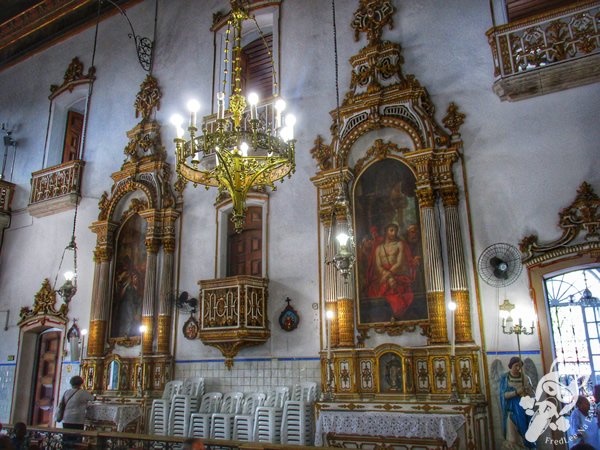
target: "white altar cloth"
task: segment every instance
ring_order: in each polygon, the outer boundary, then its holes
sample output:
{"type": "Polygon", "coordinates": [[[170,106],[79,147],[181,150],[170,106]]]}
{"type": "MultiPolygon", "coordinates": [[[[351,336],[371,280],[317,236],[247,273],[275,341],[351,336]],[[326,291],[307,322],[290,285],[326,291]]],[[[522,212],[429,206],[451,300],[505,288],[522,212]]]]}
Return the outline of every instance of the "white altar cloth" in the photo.
{"type": "Polygon", "coordinates": [[[449,447],[457,439],[458,431],[465,423],[465,416],[457,414],[422,414],[377,412],[321,411],[316,427],[315,446],[323,446],[323,435],[331,432],[335,434],[349,434],[367,436],[376,436],[431,439],[443,439],[449,447]]]}
{"type": "Polygon", "coordinates": [[[90,420],[110,422],[114,423],[118,432],[122,432],[128,424],[138,419],[141,415],[141,411],[140,406],[135,405],[105,404],[93,403],[87,406],[86,418],[90,420]]]}

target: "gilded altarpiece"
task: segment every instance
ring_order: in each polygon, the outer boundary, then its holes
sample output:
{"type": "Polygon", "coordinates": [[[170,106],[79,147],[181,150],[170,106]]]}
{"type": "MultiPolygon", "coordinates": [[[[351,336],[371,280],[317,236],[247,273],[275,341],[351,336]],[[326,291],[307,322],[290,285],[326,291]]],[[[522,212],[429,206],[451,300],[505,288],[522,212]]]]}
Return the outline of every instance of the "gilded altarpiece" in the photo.
{"type": "Polygon", "coordinates": [[[171,333],[172,329],[172,294],[174,287],[175,224],[180,214],[171,185],[171,167],[166,161],[166,153],[161,143],[160,124],[152,118],[160,105],[161,92],[156,79],[148,74],[135,100],[136,117],[142,116],[142,120],[127,134],[129,141],[124,150],[125,160],[120,170],[112,174],[113,184],[110,193],[105,192],[100,199],[98,219],[89,228],[98,236],[94,256],[95,265],[89,338],[86,358],[82,365],[82,372],[87,388],[98,394],[102,401],[110,402],[116,397],[146,406],[143,399],[160,395],[165,385],[172,377],[171,333]],[[140,325],[145,325],[145,331],[140,333],[140,325]]]}
{"type": "MultiPolygon", "coordinates": [[[[452,416],[463,424],[460,437],[446,448],[489,448],[487,409],[481,372],[481,352],[472,337],[471,304],[459,211],[460,190],[455,180],[455,165],[460,159],[463,145],[459,131],[465,117],[454,103],[449,104],[441,127],[434,118],[435,108],[427,91],[413,75],[404,75],[400,44],[381,39],[384,27],[392,28],[395,8],[391,0],[360,0],[352,21],[356,41],[364,33],[369,43],[349,59],[352,67],[351,82],[341,105],[331,112],[331,144],[319,135],[311,152],[318,165],[318,172],[312,180],[318,192],[322,262],[321,280],[323,309],[335,313],[329,327],[323,326],[323,343],[330,341],[331,352],[322,351],[323,400],[316,405],[318,414],[326,412],[323,423],[333,414],[343,418],[355,412],[398,412],[396,419],[402,421],[402,414],[439,414],[452,416]],[[346,281],[331,263],[335,246],[329,239],[332,210],[340,185],[346,185],[351,198],[357,255],[353,273],[346,281]],[[456,304],[454,331],[447,324],[446,301],[451,298],[456,304]],[[421,333],[424,345],[402,345],[406,333],[421,333]],[[331,337],[324,338],[328,328],[331,337]]],[[[365,436],[346,438],[331,433],[326,437],[333,446],[355,446],[357,441],[369,444],[365,436]]],[[[440,448],[438,442],[416,439],[426,448],[440,448]]]]}

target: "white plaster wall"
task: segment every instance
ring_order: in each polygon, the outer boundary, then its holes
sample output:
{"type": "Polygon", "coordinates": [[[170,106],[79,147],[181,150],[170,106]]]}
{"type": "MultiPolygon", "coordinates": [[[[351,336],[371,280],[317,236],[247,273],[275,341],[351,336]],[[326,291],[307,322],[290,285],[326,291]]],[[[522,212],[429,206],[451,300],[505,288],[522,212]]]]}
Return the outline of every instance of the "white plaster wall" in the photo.
{"type": "MultiPolygon", "coordinates": [[[[485,33],[492,23],[486,2],[475,0],[422,0],[418,2],[396,0],[395,28],[384,32],[385,38],[402,43],[405,73],[413,73],[428,90],[437,109],[436,117],[441,120],[450,101],[455,101],[467,116],[462,132],[467,180],[469,189],[475,259],[487,245],[497,242],[517,243],[524,236],[536,231],[542,240],[551,240],[560,234],[556,226],[558,210],[570,204],[580,183],[586,179],[600,193],[598,162],[600,85],[595,84],[514,103],[501,102],[492,92],[493,64],[485,33]]],[[[318,133],[329,140],[330,112],[335,106],[334,74],[330,3],[319,0],[285,0],[281,14],[281,91],[297,118],[297,171],[291,180],[286,180],[270,198],[269,239],[270,318],[273,337],[263,346],[242,350],[240,358],[317,357],[319,347],[319,334],[311,304],[319,301],[316,190],[310,181],[318,169],[309,152],[318,133]],[[276,321],[288,295],[302,318],[299,328],[290,334],[280,330],[276,321]]],[[[14,136],[19,142],[14,181],[17,185],[12,225],[6,232],[0,259],[0,308],[12,310],[9,331],[0,330],[0,364],[17,351],[17,316],[19,307],[31,304],[43,278],[55,276],[60,253],[69,240],[72,211],[34,220],[23,209],[28,202],[30,173],[41,168],[49,101],[49,85],[59,83],[70,60],[77,55],[88,69],[91,59],[93,29],[87,30],[0,72],[0,120],[19,124],[14,136]]],[[[87,229],[97,215],[97,200],[111,185],[110,174],[120,168],[127,139],[124,133],[135,125],[133,101],[145,74],[138,64],[125,20],[117,15],[101,23],[95,64],[97,69],[87,135],[83,192],[77,228],[80,271],[79,290],[72,304],[71,316],[79,318],[80,327],[88,327],[95,236],[87,229]]],[[[209,113],[212,88],[212,35],[209,30],[213,11],[227,9],[226,0],[195,1],[174,0],[160,3],[154,72],[164,92],[157,118],[164,124],[163,137],[171,162],[173,132],[167,124],[171,113],[183,111],[186,100],[193,95],[202,103],[200,115],[209,113]]],[[[187,187],[181,239],[181,289],[198,293],[197,280],[213,278],[216,235],[215,191],[187,187]]],[[[515,353],[516,339],[500,334],[497,313],[498,291],[479,282],[487,351],[515,353]]],[[[349,23],[359,1],[337,1],[341,98],[349,85],[350,74],[348,60],[366,41],[355,43],[349,23]]],[[[182,363],[175,370],[183,375],[194,364],[221,357],[218,350],[184,339],[178,329],[176,359],[182,363]]],[[[154,2],[143,2],[127,11],[139,35],[152,35],[154,2]]],[[[518,305],[530,302],[526,276],[502,292],[518,305]]],[[[465,205],[461,206],[466,256],[471,256],[465,205]]],[[[537,334],[522,340],[524,350],[539,351],[537,334]]],[[[474,293],[473,261],[469,261],[470,287],[474,293]]],[[[402,337],[394,340],[405,344],[416,339],[402,337]]],[[[473,323],[477,329],[479,320],[474,307],[473,323]]],[[[457,170],[458,182],[463,189],[462,174],[457,170]]]]}

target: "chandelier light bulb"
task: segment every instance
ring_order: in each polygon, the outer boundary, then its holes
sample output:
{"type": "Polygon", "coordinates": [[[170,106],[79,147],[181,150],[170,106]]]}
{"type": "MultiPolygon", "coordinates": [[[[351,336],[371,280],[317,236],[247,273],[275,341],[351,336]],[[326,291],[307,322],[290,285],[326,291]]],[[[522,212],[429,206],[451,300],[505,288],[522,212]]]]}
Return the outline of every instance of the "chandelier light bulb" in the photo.
{"type": "Polygon", "coordinates": [[[147,330],[147,329],[146,325],[140,325],[139,328],[140,333],[142,334],[146,332],[147,330]]]}
{"type": "Polygon", "coordinates": [[[509,312],[505,310],[501,310],[500,313],[500,317],[505,320],[510,316],[510,314],[509,312]]]}
{"type": "Polygon", "coordinates": [[[286,107],[286,102],[282,99],[278,99],[275,103],[275,109],[280,112],[280,113],[284,111],[286,107]]]}
{"type": "Polygon", "coordinates": [[[248,151],[249,147],[247,143],[246,142],[242,142],[240,146],[240,148],[242,156],[247,157],[248,155],[248,151]]]}
{"type": "Polygon", "coordinates": [[[256,106],[259,102],[259,95],[254,92],[253,92],[248,95],[248,103],[252,106],[256,106]]]}
{"type": "Polygon", "coordinates": [[[185,131],[181,126],[178,126],[176,129],[176,134],[178,139],[182,139],[184,135],[185,131]]]}
{"type": "Polygon", "coordinates": [[[284,142],[288,142],[291,138],[290,137],[290,131],[289,127],[284,127],[280,129],[279,132],[281,138],[284,142]]]}
{"type": "Polygon", "coordinates": [[[448,309],[453,312],[457,309],[457,303],[453,301],[450,301],[448,304],[448,309]]]}
{"type": "Polygon", "coordinates": [[[64,277],[66,281],[73,281],[73,280],[75,276],[74,272],[70,271],[68,271],[64,273],[64,277]]]}
{"type": "Polygon", "coordinates": [[[178,114],[173,114],[170,119],[171,124],[177,129],[177,128],[181,128],[182,124],[183,124],[184,120],[182,116],[178,114]]]}
{"type": "Polygon", "coordinates": [[[329,321],[333,320],[334,316],[334,312],[332,310],[328,310],[326,313],[326,317],[329,321]]]}
{"type": "Polygon", "coordinates": [[[292,114],[287,114],[285,120],[285,125],[291,128],[293,128],[296,123],[296,117],[292,114]]]}
{"type": "Polygon", "coordinates": [[[341,232],[343,233],[339,233],[336,237],[341,247],[345,247],[347,244],[349,239],[349,235],[345,233],[341,232]]]}
{"type": "Polygon", "coordinates": [[[189,111],[193,113],[197,113],[200,107],[200,106],[199,102],[195,99],[190,99],[187,103],[187,107],[189,111]]]}
{"type": "Polygon", "coordinates": [[[84,336],[88,334],[88,329],[82,329],[81,331],[81,335],[84,336]]]}

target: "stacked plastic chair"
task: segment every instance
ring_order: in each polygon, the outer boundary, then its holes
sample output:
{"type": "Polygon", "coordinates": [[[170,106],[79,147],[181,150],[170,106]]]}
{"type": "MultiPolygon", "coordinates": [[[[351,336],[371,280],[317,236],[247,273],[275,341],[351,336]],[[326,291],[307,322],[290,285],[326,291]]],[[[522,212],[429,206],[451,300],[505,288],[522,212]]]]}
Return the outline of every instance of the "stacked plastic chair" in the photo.
{"type": "Polygon", "coordinates": [[[210,424],[212,415],[220,410],[220,404],[224,394],[217,392],[212,392],[204,395],[201,400],[199,411],[196,413],[192,413],[189,419],[189,427],[187,435],[190,437],[199,438],[209,438],[210,434],[210,424]]]}
{"type": "Polygon", "coordinates": [[[293,390],[292,399],[285,402],[281,427],[281,444],[311,446],[313,438],[313,420],[312,407],[316,399],[316,383],[312,382],[306,382],[295,385],[293,390]]]}
{"type": "Polygon", "coordinates": [[[219,412],[212,415],[210,427],[210,437],[213,439],[223,439],[230,440],[232,436],[234,420],[235,416],[241,412],[244,398],[244,394],[241,392],[233,392],[224,395],[219,412]]]}
{"type": "Polygon", "coordinates": [[[154,399],[151,406],[150,425],[150,430],[151,434],[162,435],[166,435],[168,431],[169,417],[170,408],[174,395],[176,395],[183,382],[178,380],[174,380],[166,383],[161,399],[154,399]]]}
{"type": "Polygon", "coordinates": [[[273,392],[268,395],[264,405],[256,409],[254,428],[254,441],[261,442],[276,443],[280,443],[282,417],[283,413],[283,406],[289,398],[289,387],[279,387],[273,392]]]}
{"type": "Polygon", "coordinates": [[[190,396],[177,394],[173,398],[170,409],[169,418],[168,434],[171,436],[185,437],[186,436],[189,424],[189,419],[191,411],[190,406],[190,396]]]}
{"type": "Polygon", "coordinates": [[[190,396],[190,407],[192,412],[197,412],[200,406],[201,399],[204,394],[205,385],[204,382],[204,378],[200,377],[191,377],[184,380],[178,394],[190,396]]]}
{"type": "Polygon", "coordinates": [[[243,403],[242,410],[240,414],[235,415],[233,429],[233,440],[246,441],[253,441],[254,437],[254,420],[256,409],[264,404],[266,397],[265,393],[252,393],[245,397],[243,403]]]}

